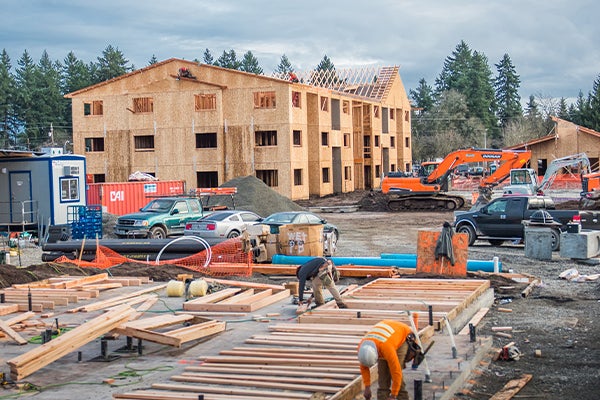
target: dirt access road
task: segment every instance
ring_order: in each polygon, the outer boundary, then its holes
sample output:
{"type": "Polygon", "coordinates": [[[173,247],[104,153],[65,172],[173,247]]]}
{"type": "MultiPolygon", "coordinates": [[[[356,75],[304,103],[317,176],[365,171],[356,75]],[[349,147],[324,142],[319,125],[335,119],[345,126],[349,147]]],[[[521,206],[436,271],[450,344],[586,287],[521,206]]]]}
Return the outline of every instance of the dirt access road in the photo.
{"type": "MultiPolygon", "coordinates": [[[[524,256],[524,246],[510,244],[495,248],[484,241],[479,241],[469,249],[469,260],[490,260],[497,255],[502,263],[503,270],[531,274],[541,279],[541,283],[526,299],[520,296],[526,285],[502,280],[493,280],[496,302],[478,326],[478,335],[493,336],[492,327],[512,326],[511,339],[494,336],[494,346],[500,348],[513,340],[523,356],[517,361],[496,361],[481,370],[475,379],[477,383],[469,389],[468,394],[457,394],[456,399],[488,399],[509,381],[518,378],[523,374],[532,374],[533,378],[514,398],[600,400],[600,281],[575,282],[559,279],[559,273],[575,267],[581,275],[600,274],[600,266],[583,265],[561,257],[555,252],[551,261],[532,260],[524,256]],[[499,312],[498,307],[512,309],[512,312],[499,312]],[[535,358],[535,350],[541,350],[541,358],[535,358]]],[[[415,253],[417,248],[417,233],[420,228],[441,228],[444,221],[453,221],[453,214],[446,212],[410,212],[400,213],[359,211],[352,213],[320,213],[330,222],[338,226],[341,233],[337,252],[338,256],[379,256],[382,252],[415,253]]],[[[328,205],[336,203],[329,198],[328,205]]]]}

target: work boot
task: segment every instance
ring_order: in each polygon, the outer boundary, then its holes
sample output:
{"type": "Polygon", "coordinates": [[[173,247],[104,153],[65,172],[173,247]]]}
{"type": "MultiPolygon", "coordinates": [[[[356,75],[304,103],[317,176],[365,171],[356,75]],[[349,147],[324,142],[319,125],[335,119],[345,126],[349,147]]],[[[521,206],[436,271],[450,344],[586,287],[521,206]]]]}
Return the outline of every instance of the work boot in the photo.
{"type": "Polygon", "coordinates": [[[337,304],[338,308],[341,309],[346,309],[349,307],[344,303],[339,303],[341,304],[337,304]]]}

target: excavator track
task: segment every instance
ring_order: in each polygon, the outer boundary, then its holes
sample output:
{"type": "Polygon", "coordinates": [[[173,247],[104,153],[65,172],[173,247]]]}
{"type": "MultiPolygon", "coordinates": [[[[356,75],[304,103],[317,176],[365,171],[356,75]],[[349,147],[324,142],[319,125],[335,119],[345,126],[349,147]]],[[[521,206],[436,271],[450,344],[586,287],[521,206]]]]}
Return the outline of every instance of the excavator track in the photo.
{"type": "Polygon", "coordinates": [[[430,195],[395,195],[389,199],[387,205],[389,210],[394,212],[409,211],[450,211],[457,210],[463,207],[465,203],[465,199],[461,196],[444,194],[430,195]]]}

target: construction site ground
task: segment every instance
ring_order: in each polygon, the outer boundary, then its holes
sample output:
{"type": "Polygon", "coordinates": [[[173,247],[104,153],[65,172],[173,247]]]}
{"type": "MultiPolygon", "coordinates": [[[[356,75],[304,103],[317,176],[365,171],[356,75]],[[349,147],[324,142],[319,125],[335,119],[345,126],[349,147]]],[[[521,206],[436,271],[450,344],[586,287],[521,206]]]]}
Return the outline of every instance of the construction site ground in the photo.
{"type": "MultiPolygon", "coordinates": [[[[522,273],[538,278],[539,282],[525,298],[522,294],[530,282],[517,282],[501,275],[486,275],[494,289],[493,303],[485,316],[477,325],[477,340],[473,343],[468,335],[456,335],[457,358],[452,356],[450,336],[442,333],[435,334],[436,343],[428,355],[428,365],[433,383],[423,383],[423,399],[489,399],[510,381],[529,374],[533,377],[519,392],[515,398],[545,398],[552,399],[575,398],[582,400],[600,398],[600,333],[598,320],[600,315],[600,281],[574,282],[558,278],[560,273],[574,267],[582,276],[600,273],[600,266],[561,258],[556,252],[550,262],[525,258],[523,244],[506,244],[497,248],[479,240],[469,251],[469,259],[486,261],[498,256],[504,272],[522,273]],[[495,350],[511,342],[523,353],[517,361],[493,361],[495,350]],[[511,327],[498,336],[498,327],[511,327]]],[[[170,377],[181,373],[186,366],[200,364],[199,357],[218,354],[222,350],[243,344],[246,338],[269,330],[271,324],[294,322],[296,308],[290,297],[253,313],[227,317],[227,330],[210,338],[186,343],[180,349],[144,341],[142,354],[115,352],[125,344],[123,338],[108,342],[109,354],[121,356],[114,361],[100,360],[101,344],[96,340],[65,356],[22,380],[41,390],[33,393],[35,399],[111,399],[114,394],[129,392],[137,388],[148,388],[152,383],[168,382],[170,377]],[[115,379],[112,384],[102,383],[108,379],[115,379]]],[[[440,228],[445,221],[453,221],[452,212],[414,212],[396,213],[360,210],[356,212],[322,213],[324,217],[339,228],[340,234],[336,256],[378,256],[382,253],[416,253],[417,235],[420,229],[440,228]]],[[[21,265],[36,265],[28,269],[0,266],[1,286],[34,281],[52,276],[87,274],[91,272],[40,263],[40,249],[32,247],[23,249],[21,265]]],[[[112,268],[114,275],[135,276],[151,276],[157,282],[166,282],[187,270],[175,267],[144,267],[132,264],[112,268]]],[[[20,346],[5,338],[0,340],[0,367],[2,372],[9,372],[5,362],[38,345],[32,344],[20,346]]],[[[358,195],[340,196],[302,203],[306,207],[333,207],[361,202],[358,195]]],[[[67,308],[61,308],[54,315],[65,326],[81,324],[96,314],[78,313],[61,313],[67,308]]],[[[155,314],[170,313],[181,308],[182,298],[164,296],[152,309],[155,314]]],[[[256,274],[247,280],[269,284],[280,284],[294,278],[256,274]]],[[[423,378],[423,365],[417,371],[405,370],[407,387],[412,398],[413,380],[423,378]]],[[[340,285],[364,284],[371,280],[343,278],[340,285]]],[[[17,393],[11,385],[5,385],[5,390],[0,390],[0,398],[17,393]]],[[[111,297],[133,289],[121,288],[102,295],[111,297]]],[[[473,279],[482,279],[482,275],[470,274],[473,279]]]]}

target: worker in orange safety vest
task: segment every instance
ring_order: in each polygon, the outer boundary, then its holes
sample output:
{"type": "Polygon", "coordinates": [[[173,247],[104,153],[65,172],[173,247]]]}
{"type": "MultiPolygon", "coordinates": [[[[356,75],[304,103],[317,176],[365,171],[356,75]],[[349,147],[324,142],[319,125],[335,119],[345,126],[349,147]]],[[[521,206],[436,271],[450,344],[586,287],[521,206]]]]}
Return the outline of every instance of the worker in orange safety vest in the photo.
{"type": "Polygon", "coordinates": [[[358,357],[361,375],[365,386],[364,393],[364,399],[370,400],[372,395],[371,390],[371,383],[370,368],[378,362],[378,377],[377,400],[409,400],[408,393],[405,387],[402,370],[407,362],[414,358],[413,350],[415,337],[410,327],[402,322],[391,320],[383,320],[375,325],[363,338],[359,344],[358,351],[358,357]]]}

